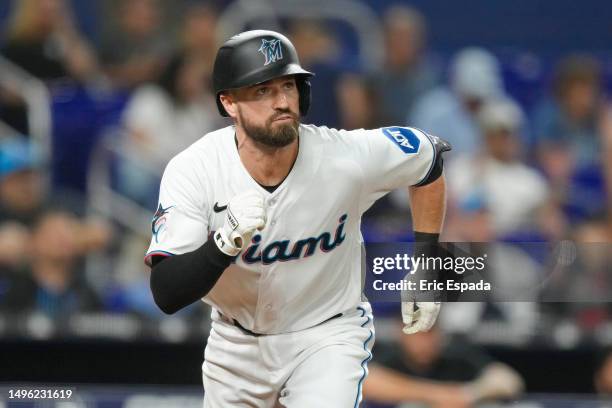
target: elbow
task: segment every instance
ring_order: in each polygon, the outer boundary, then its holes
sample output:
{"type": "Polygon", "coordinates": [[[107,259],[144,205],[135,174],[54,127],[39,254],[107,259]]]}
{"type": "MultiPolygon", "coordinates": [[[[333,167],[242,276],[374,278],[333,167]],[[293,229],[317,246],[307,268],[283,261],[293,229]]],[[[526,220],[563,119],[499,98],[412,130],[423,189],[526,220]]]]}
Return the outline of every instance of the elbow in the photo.
{"type": "Polygon", "coordinates": [[[170,289],[163,279],[162,272],[154,268],[151,270],[150,283],[150,287],[154,302],[161,311],[168,315],[172,315],[182,308],[178,306],[172,300],[170,289]]]}
{"type": "Polygon", "coordinates": [[[171,315],[177,312],[180,308],[167,301],[163,296],[161,296],[154,291],[153,292],[153,298],[155,302],[155,303],[162,312],[168,315],[171,315]]]}
{"type": "Polygon", "coordinates": [[[420,188],[425,190],[428,189],[436,189],[445,184],[445,176],[442,168],[434,168],[427,177],[417,184],[412,186],[412,188],[420,188]]]}

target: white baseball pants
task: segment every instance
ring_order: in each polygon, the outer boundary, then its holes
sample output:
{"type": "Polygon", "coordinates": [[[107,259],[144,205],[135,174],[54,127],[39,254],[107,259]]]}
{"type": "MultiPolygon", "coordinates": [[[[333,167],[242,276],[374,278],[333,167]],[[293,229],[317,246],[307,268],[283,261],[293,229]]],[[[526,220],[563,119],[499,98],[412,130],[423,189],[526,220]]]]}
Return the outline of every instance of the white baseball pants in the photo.
{"type": "Polygon", "coordinates": [[[296,332],[283,334],[255,336],[246,333],[214,312],[211,331],[205,351],[205,360],[203,366],[204,408],[252,407],[257,408],[277,408],[281,407],[296,408],[356,408],[360,405],[362,385],[367,375],[367,364],[370,359],[375,336],[370,304],[366,302],[340,316],[311,328],[296,332]]]}

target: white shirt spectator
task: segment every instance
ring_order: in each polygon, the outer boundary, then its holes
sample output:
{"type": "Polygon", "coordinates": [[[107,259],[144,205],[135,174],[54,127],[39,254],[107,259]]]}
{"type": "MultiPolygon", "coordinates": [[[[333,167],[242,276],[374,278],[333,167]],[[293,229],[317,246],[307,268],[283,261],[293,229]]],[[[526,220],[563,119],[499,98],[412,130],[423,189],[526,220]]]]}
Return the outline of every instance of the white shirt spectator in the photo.
{"type": "Polygon", "coordinates": [[[136,90],[127,106],[124,116],[124,122],[129,132],[143,138],[139,144],[142,152],[152,161],[157,164],[165,165],[169,159],[215,128],[219,123],[215,109],[211,101],[201,98],[183,105],[176,105],[165,91],[155,85],[145,85],[136,90]]]}
{"type": "Polygon", "coordinates": [[[461,156],[449,165],[445,173],[448,181],[449,191],[454,202],[460,205],[478,195],[484,202],[491,215],[493,228],[497,236],[507,234],[529,225],[533,220],[536,211],[545,204],[549,193],[546,181],[537,171],[518,161],[512,162],[502,162],[490,157],[484,157],[475,160],[473,156],[461,156]]]}

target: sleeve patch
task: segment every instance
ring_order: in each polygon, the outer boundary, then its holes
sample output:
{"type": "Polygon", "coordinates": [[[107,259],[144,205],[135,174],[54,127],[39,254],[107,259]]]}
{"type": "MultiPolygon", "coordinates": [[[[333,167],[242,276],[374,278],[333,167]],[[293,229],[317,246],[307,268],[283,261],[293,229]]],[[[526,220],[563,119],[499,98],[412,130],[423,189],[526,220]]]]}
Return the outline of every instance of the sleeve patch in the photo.
{"type": "Polygon", "coordinates": [[[169,210],[175,206],[171,206],[164,208],[160,202],[152,220],[151,231],[156,243],[159,243],[159,235],[165,228],[166,220],[166,216],[169,212],[169,210]]]}
{"type": "Polygon", "coordinates": [[[407,128],[401,127],[387,127],[382,129],[382,131],[385,135],[388,138],[402,150],[406,154],[414,154],[418,152],[421,143],[419,137],[411,130],[407,128]]]}

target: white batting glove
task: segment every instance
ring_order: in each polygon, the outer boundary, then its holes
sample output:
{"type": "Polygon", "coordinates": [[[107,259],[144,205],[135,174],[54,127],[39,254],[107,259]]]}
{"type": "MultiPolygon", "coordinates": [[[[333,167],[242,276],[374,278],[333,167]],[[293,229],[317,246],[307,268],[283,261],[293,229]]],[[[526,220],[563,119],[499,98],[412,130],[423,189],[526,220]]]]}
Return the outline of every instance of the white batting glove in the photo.
{"type": "Polygon", "coordinates": [[[250,243],[252,237],[256,230],[262,230],[266,223],[266,217],[265,200],[261,193],[255,190],[250,190],[233,197],[228,203],[224,225],[215,233],[214,238],[217,247],[224,253],[230,256],[236,256],[246,246],[250,243]]]}
{"type": "Polygon", "coordinates": [[[427,302],[407,301],[403,301],[401,305],[402,311],[402,319],[404,324],[403,331],[406,334],[413,334],[422,331],[427,331],[432,328],[439,314],[441,305],[440,302],[427,302]]]}

